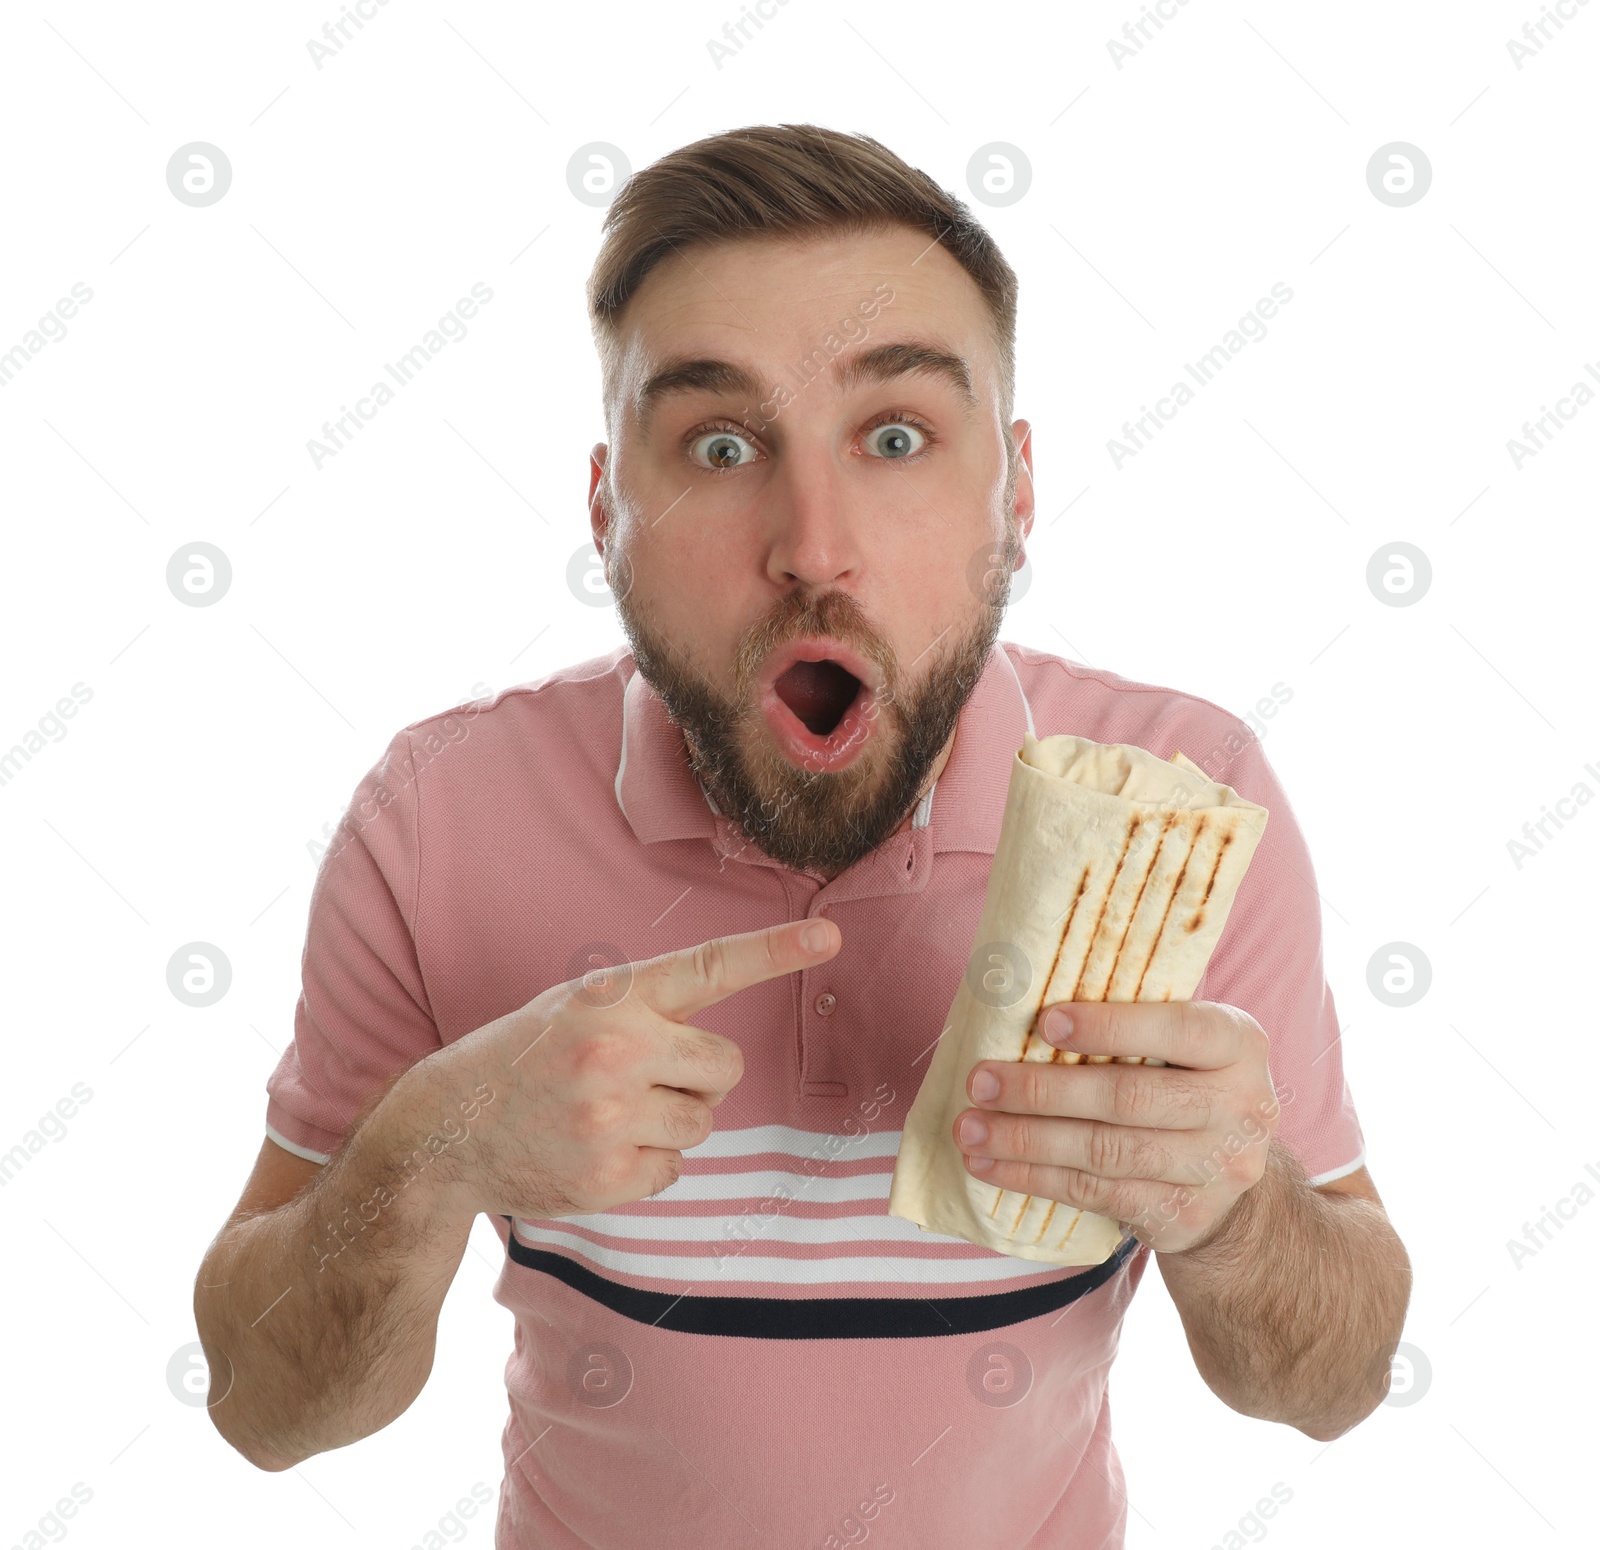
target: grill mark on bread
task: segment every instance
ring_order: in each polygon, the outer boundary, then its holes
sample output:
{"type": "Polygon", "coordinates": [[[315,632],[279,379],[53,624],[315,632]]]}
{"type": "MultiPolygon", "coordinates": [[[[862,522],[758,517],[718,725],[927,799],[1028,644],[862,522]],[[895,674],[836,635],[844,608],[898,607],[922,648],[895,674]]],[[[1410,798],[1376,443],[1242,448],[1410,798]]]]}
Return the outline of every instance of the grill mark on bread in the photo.
{"type": "MultiPolygon", "coordinates": [[[[1080,969],[1073,993],[1069,1000],[1078,1000],[1077,993],[1082,983],[1082,979],[1092,955],[1093,946],[1099,935],[1124,862],[1129,854],[1133,840],[1142,823],[1142,815],[1136,813],[1130,820],[1127,834],[1124,840],[1122,850],[1112,874],[1112,878],[1102,902],[1094,930],[1091,934],[1083,965],[1080,969]]],[[[1033,1196],[1024,1196],[1023,1210],[1025,1211],[1033,1196]]],[[[1020,1223],[1022,1213],[1019,1213],[1018,1222],[1020,1223]]],[[[1066,937],[1063,933],[1063,942],[1066,937]]]]}
{"type": "MultiPolygon", "coordinates": [[[[1123,845],[1101,905],[1094,929],[1090,936],[1088,946],[1070,1000],[1078,1000],[1078,991],[1081,987],[1083,976],[1093,955],[1093,948],[1101,930],[1123,866],[1131,850],[1133,841],[1143,823],[1143,814],[1136,814],[1130,819],[1123,845]]],[[[1144,886],[1150,874],[1147,870],[1145,878],[1141,883],[1139,897],[1142,897],[1144,886]]],[[[1124,943],[1132,922],[1132,913],[1130,913],[1129,924],[1123,935],[1124,943]]],[[[1033,1198],[1030,1194],[1024,1201],[1024,1211],[1033,1198]]],[[[1116,962],[1114,958],[1111,973],[1115,972],[1116,962]]],[[[1056,1061],[1056,1052],[1052,1052],[1052,1062],[1056,1061]]],[[[1160,841],[1155,848],[1159,856],[1160,841]]],[[[1136,897],[1134,908],[1135,912],[1139,901],[1136,897]]],[[[1116,956],[1120,957],[1121,942],[1116,956]]],[[[1172,815],[1168,815],[1168,825],[1172,820],[1172,815]]],[[[1166,831],[1165,826],[1162,831],[1163,839],[1166,831]]],[[[1156,863],[1152,860],[1151,871],[1156,863]]],[[[1018,1220],[1020,1224],[1021,1216],[1019,1212],[1018,1220]]],[[[1063,932],[1063,943],[1066,936],[1063,932]]]]}
{"type": "Polygon", "coordinates": [[[1107,991],[1114,980],[1121,955],[1131,931],[1150,879],[1154,874],[1166,835],[1178,815],[1175,810],[1168,813],[1155,843],[1152,861],[1143,878],[1132,906],[1107,979],[1107,991]]]}
{"type": "Polygon", "coordinates": [[[1123,865],[1141,821],[1140,815],[1136,815],[1130,820],[1128,832],[1112,872],[1111,879],[1102,902],[1099,915],[1089,939],[1088,949],[1070,1000],[1077,1000],[1083,977],[1093,953],[1093,947],[1098,938],[1123,865]]]}
{"type": "Polygon", "coordinates": [[[1227,849],[1233,839],[1233,835],[1230,831],[1223,838],[1200,905],[1186,925],[1186,930],[1191,933],[1197,930],[1203,922],[1206,905],[1211,895],[1227,849]]]}
{"type": "Polygon", "coordinates": [[[1024,1196],[1016,1217],[1010,1230],[1007,1234],[1007,1241],[1011,1241],[1014,1237],[1033,1197],[1029,1196],[1024,1196]]]}
{"type": "Polygon", "coordinates": [[[1033,1242],[1035,1246],[1039,1245],[1048,1226],[1058,1202],[1052,1200],[1044,1218],[1033,1242]]]}
{"type": "Polygon", "coordinates": [[[1145,979],[1158,949],[1174,904],[1180,892],[1190,862],[1206,830],[1206,819],[1202,817],[1199,821],[1170,896],[1160,924],[1155,934],[1150,955],[1142,971],[1132,999],[1137,1003],[1145,979]]]}
{"type": "MultiPolygon", "coordinates": [[[[1041,998],[1041,1009],[1043,1004],[1043,997],[1054,977],[1066,941],[1070,933],[1077,909],[1086,891],[1092,868],[1086,863],[1074,897],[1069,909],[1065,926],[1057,946],[1055,958],[1052,963],[1050,973],[1046,978],[1041,998]]],[[[1049,1058],[1050,1062],[1059,1062],[1065,1052],[1052,1048],[1049,1058]]]]}

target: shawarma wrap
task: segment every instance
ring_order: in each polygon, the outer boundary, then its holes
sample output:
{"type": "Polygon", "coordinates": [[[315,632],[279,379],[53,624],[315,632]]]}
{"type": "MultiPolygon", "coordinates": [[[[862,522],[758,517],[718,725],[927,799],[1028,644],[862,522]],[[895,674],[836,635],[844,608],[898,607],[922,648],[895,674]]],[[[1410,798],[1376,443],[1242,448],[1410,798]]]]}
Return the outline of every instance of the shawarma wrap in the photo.
{"type": "Polygon", "coordinates": [[[1268,818],[1267,810],[1211,779],[1180,752],[1168,762],[1135,745],[1098,743],[1068,734],[1039,738],[1027,732],[1012,767],[1001,829],[971,956],[926,1074],[906,1120],[891,1184],[888,1214],[1024,1259],[1065,1266],[1100,1264],[1124,1236],[1118,1222],[1053,1201],[998,1188],[969,1173],[951,1133],[956,1116],[972,1106],[965,1089],[973,1065],[983,1059],[1077,1062],[1082,1056],[1054,1048],[1032,1033],[1041,1007],[1061,1001],[1164,1001],[1189,999],[1197,988],[1268,818]]]}

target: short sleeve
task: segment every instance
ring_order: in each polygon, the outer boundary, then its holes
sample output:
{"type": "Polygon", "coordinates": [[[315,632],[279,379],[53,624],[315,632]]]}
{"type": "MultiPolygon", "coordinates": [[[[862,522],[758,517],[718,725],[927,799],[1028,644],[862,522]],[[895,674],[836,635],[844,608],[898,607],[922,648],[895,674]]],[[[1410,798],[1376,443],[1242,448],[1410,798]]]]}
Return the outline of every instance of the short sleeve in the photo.
{"type": "Polygon", "coordinates": [[[1269,1037],[1271,1072],[1281,1108],[1275,1138],[1297,1157],[1314,1185],[1353,1173],[1364,1161],[1364,1140],[1343,1073],[1337,1013],[1324,973],[1320,901],[1310,854],[1282,786],[1261,751],[1259,740],[1240,724],[1239,737],[1248,741],[1222,772],[1208,772],[1269,812],[1267,826],[1242,882],[1195,998],[1236,1005],[1253,1016],[1269,1037]]]}
{"type": "Polygon", "coordinates": [[[294,1036],[267,1082],[266,1135],[289,1151],[316,1162],[328,1162],[367,1101],[405,1069],[441,1046],[420,968],[414,933],[420,875],[418,793],[409,735],[402,730],[359,783],[321,861],[312,894],[302,960],[302,987],[294,1015],[294,1036]]]}

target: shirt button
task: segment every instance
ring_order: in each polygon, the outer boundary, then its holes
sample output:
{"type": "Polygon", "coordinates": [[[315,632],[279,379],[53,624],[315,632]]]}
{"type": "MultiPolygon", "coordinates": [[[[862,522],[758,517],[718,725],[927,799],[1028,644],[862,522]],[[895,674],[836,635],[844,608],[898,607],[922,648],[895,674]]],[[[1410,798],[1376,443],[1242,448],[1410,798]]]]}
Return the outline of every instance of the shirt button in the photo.
{"type": "Polygon", "coordinates": [[[818,1016],[827,1017],[832,1013],[836,1005],[836,998],[832,993],[824,992],[817,997],[814,1003],[814,1010],[818,1016]]]}

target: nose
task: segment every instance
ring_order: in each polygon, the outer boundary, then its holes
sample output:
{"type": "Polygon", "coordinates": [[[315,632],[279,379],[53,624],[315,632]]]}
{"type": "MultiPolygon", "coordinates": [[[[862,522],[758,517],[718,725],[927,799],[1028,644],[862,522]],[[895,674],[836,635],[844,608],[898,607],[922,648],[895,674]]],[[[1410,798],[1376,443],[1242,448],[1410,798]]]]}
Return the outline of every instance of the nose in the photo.
{"type": "Polygon", "coordinates": [[[766,571],[773,582],[787,589],[799,582],[815,589],[857,579],[862,561],[857,532],[857,518],[851,507],[846,480],[830,452],[825,447],[802,451],[793,447],[763,491],[763,504],[769,536],[766,571]]]}

